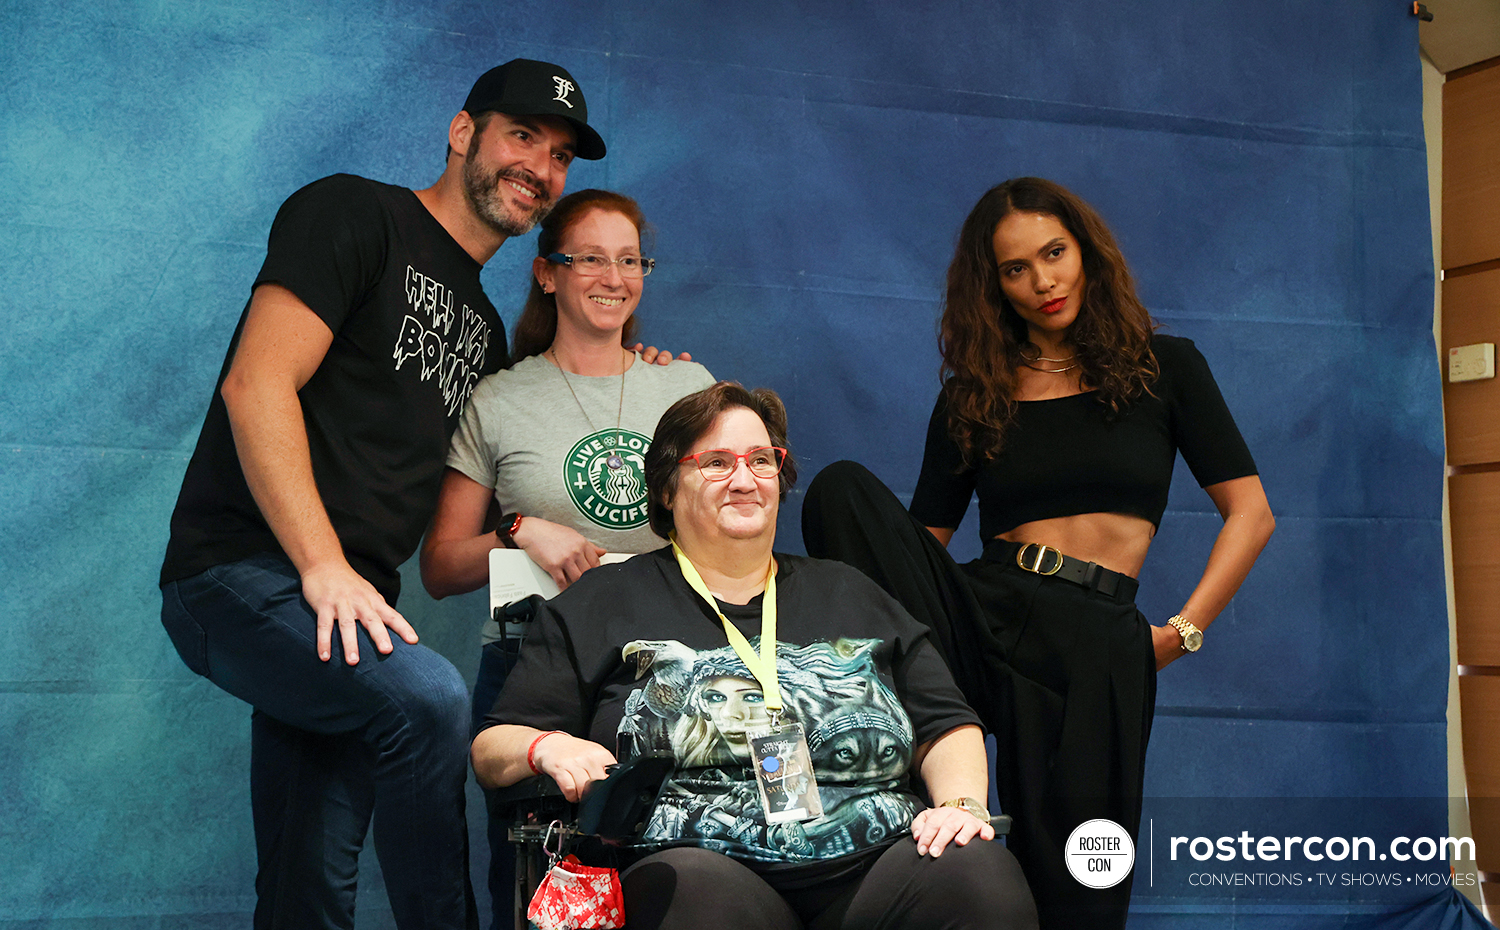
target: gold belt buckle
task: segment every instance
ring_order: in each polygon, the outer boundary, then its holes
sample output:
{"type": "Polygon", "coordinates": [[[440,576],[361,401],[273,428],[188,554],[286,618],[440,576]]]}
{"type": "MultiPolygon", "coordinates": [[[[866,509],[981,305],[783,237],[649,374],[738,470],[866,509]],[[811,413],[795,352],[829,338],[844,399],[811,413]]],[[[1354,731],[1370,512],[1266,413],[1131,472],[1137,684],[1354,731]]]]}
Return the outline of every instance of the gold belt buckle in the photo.
{"type": "Polygon", "coordinates": [[[1026,543],[1018,550],[1016,558],[1018,566],[1024,570],[1045,576],[1055,575],[1063,566],[1063,556],[1060,551],[1043,544],[1026,543]],[[1055,558],[1049,569],[1043,570],[1041,566],[1048,552],[1055,558]],[[1031,561],[1031,565],[1027,565],[1027,553],[1034,547],[1036,551],[1035,556],[1031,561]]]}

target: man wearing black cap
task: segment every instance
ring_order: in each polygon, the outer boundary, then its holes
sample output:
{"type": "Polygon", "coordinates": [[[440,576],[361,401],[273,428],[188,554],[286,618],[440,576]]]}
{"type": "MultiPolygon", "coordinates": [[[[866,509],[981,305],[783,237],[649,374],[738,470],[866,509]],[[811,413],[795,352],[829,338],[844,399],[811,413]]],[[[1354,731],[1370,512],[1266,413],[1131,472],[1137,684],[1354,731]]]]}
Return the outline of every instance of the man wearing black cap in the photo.
{"type": "Polygon", "coordinates": [[[606,146],[589,124],[583,93],[566,69],[521,58],[483,74],[449,127],[447,166],[434,186],[417,192],[347,175],[325,178],[295,193],[276,215],[265,260],[235,334],[177,503],[162,573],[163,623],[187,666],[253,706],[251,788],[258,853],[256,927],[351,927],[358,856],[370,819],[398,927],[474,927],[478,921],[468,881],[463,803],[470,716],[464,682],[449,662],[426,648],[394,606],[401,585],[397,568],[416,548],[435,504],[450,435],[477,380],[507,364],[504,325],[479,284],[480,268],[508,238],[528,231],[560,196],[572,158],[602,159],[606,146]]]}

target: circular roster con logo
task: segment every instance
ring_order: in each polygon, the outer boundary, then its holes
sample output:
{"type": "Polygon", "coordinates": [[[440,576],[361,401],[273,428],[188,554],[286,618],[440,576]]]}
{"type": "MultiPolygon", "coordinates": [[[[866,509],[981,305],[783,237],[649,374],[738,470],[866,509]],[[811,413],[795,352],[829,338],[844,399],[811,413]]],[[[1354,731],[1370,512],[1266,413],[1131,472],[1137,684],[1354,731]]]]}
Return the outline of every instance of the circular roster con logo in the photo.
{"type": "Polygon", "coordinates": [[[1064,852],[1067,867],[1071,875],[1080,883],[1090,888],[1101,889],[1112,887],[1129,875],[1134,863],[1135,853],[1133,842],[1122,826],[1108,819],[1094,819],[1079,825],[1069,837],[1064,852]]]}

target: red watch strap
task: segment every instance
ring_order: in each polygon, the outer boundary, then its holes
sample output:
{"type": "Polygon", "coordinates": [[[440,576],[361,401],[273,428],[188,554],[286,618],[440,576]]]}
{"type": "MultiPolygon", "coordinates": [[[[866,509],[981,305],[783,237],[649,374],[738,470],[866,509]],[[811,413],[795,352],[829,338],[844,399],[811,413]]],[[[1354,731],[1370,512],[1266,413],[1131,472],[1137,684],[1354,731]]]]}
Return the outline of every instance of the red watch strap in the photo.
{"type": "Polygon", "coordinates": [[[496,531],[498,538],[509,548],[518,548],[514,541],[514,534],[519,528],[524,518],[521,513],[504,514],[496,531]]]}

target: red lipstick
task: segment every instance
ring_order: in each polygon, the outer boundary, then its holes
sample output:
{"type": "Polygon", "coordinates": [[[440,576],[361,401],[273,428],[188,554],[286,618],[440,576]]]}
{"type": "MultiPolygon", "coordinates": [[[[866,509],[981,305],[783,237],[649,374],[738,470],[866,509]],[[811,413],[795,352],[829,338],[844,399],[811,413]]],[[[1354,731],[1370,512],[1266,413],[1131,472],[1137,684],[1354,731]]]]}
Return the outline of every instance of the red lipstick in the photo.
{"type": "Polygon", "coordinates": [[[1038,308],[1040,312],[1050,315],[1059,311],[1063,308],[1066,302],[1067,297],[1061,297],[1048,302],[1038,308]]]}

